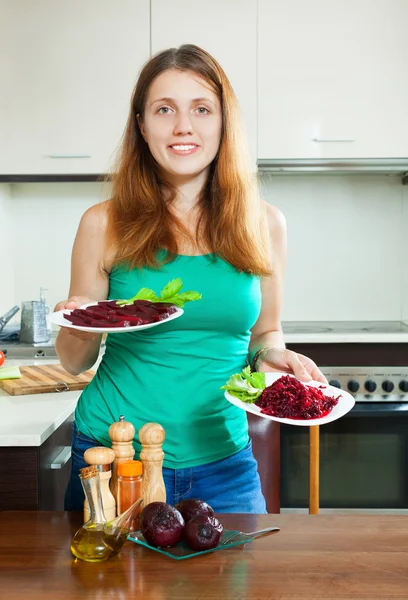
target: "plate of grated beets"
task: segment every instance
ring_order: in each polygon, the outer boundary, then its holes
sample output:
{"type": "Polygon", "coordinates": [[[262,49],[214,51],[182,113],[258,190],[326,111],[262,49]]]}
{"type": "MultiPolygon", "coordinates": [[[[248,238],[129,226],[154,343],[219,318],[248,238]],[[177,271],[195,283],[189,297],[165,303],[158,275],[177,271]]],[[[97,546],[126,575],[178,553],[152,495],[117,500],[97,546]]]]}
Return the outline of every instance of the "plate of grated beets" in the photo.
{"type": "Polygon", "coordinates": [[[350,393],[333,386],[315,381],[304,383],[298,380],[294,375],[280,372],[261,372],[251,373],[249,365],[239,374],[233,375],[223,387],[225,398],[234,405],[244,410],[260,417],[291,425],[302,426],[322,425],[337,420],[349,412],[355,404],[355,399],[350,393]]]}

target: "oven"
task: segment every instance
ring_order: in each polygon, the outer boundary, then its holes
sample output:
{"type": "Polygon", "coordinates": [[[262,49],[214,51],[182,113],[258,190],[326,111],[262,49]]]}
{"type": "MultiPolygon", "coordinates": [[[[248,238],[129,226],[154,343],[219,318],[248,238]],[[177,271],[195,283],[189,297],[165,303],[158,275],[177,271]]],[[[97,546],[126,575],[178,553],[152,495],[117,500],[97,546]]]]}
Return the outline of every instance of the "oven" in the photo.
{"type": "MultiPolygon", "coordinates": [[[[355,406],[347,415],[336,421],[320,427],[320,512],[374,511],[387,513],[408,512],[408,343],[366,343],[288,344],[288,348],[309,356],[317,363],[331,384],[349,391],[356,398],[355,406]]],[[[281,425],[280,429],[281,445],[281,470],[280,503],[282,511],[307,511],[309,500],[309,428],[281,425]]]]}

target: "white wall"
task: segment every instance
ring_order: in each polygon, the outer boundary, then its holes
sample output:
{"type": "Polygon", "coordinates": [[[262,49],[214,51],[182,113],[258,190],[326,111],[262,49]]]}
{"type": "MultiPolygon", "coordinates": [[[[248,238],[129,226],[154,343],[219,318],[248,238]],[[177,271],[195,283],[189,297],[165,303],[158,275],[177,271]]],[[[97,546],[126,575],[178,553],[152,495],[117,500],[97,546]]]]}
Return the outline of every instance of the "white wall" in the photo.
{"type": "Polygon", "coordinates": [[[403,253],[400,261],[402,281],[402,292],[403,296],[402,305],[402,317],[404,321],[408,321],[408,186],[403,186],[403,214],[401,222],[403,242],[403,253]]]}
{"type": "Polygon", "coordinates": [[[15,275],[13,255],[14,239],[11,214],[11,194],[10,185],[6,184],[0,184],[0,315],[3,314],[15,304],[15,275]]]}
{"type": "MultiPolygon", "coordinates": [[[[399,178],[383,176],[265,176],[261,179],[264,198],[281,209],[287,218],[288,226],[288,259],[283,320],[397,320],[401,318],[403,298],[402,288],[407,262],[408,241],[404,235],[408,222],[408,193],[399,178]],[[405,209],[405,228],[403,217],[405,209]]],[[[408,317],[408,286],[404,287],[406,313],[408,317]]]]}
{"type": "MultiPolygon", "coordinates": [[[[288,320],[398,320],[402,317],[408,319],[408,283],[404,280],[408,262],[408,238],[404,235],[408,228],[408,188],[403,186],[398,178],[383,176],[263,176],[261,180],[264,197],[283,211],[287,219],[289,244],[283,319],[288,320]]],[[[0,186],[0,239],[6,250],[6,260],[0,261],[0,313],[24,300],[38,298],[40,286],[48,288],[47,299],[53,306],[68,295],[71,248],[81,215],[90,206],[108,197],[108,187],[95,183],[44,183],[39,184],[16,184],[0,186]]]]}
{"type": "Polygon", "coordinates": [[[57,302],[67,297],[69,287],[71,250],[78,225],[82,214],[92,205],[105,199],[104,195],[108,187],[98,183],[38,183],[39,184],[11,184],[10,209],[14,242],[13,270],[15,275],[14,288],[14,297],[7,304],[20,303],[25,300],[39,299],[40,287],[47,288],[46,299],[54,307],[57,302]]]}

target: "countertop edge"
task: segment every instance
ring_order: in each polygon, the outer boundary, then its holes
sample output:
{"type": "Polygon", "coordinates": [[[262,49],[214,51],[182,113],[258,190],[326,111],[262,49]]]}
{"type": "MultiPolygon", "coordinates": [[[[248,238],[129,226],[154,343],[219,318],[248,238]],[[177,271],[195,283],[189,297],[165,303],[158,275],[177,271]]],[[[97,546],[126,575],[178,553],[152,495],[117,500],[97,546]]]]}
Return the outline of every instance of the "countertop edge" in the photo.
{"type": "MultiPolygon", "coordinates": [[[[49,422],[44,424],[44,427],[40,426],[40,433],[20,433],[0,434],[0,447],[40,447],[64,422],[75,410],[79,395],[77,392],[72,392],[73,396],[65,405],[61,407],[56,416],[50,417],[49,422]]],[[[42,395],[33,396],[33,403],[35,402],[34,397],[43,396],[42,395]]]]}
{"type": "Polygon", "coordinates": [[[290,334],[284,334],[285,342],[289,344],[312,343],[320,344],[335,343],[408,343],[408,333],[365,333],[346,334],[334,333],[309,333],[299,334],[294,333],[290,334]]]}

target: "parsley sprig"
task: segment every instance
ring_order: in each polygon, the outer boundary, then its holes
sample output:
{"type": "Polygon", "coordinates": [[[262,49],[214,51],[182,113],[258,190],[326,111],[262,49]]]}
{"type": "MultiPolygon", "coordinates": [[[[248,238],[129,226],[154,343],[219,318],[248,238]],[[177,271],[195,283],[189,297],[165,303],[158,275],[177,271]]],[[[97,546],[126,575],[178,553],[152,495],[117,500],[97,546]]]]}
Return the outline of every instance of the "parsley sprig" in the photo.
{"type": "Polygon", "coordinates": [[[182,308],[186,302],[198,300],[202,298],[201,294],[195,291],[189,291],[181,292],[183,285],[181,278],[177,278],[170,281],[161,291],[159,297],[152,289],[146,288],[141,288],[134,297],[127,300],[120,300],[116,303],[120,305],[130,304],[136,300],[147,300],[153,302],[168,302],[182,308]]]}

